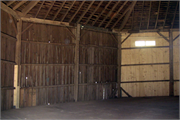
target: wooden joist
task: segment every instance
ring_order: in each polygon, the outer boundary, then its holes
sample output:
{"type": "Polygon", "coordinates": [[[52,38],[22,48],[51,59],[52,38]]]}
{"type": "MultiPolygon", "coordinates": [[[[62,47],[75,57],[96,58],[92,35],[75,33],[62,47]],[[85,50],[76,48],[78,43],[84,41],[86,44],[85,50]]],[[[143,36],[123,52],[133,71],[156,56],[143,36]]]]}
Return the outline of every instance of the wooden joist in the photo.
{"type": "Polygon", "coordinates": [[[73,6],[75,4],[76,0],[74,0],[70,7],[68,9],[65,14],[61,20],[62,23],[63,21],[73,6]]]}
{"type": "Polygon", "coordinates": [[[74,18],[81,8],[85,2],[86,1],[82,1],[79,7],[78,6],[78,10],[76,10],[76,11],[73,15],[69,21],[70,24],[74,18]]]}
{"type": "Polygon", "coordinates": [[[120,7],[116,13],[109,21],[106,25],[105,28],[107,28],[111,22],[118,14],[126,4],[128,1],[125,1],[121,7],[120,7]]]}
{"type": "Polygon", "coordinates": [[[177,2],[174,14],[173,19],[171,23],[171,30],[173,28],[174,22],[176,15],[177,10],[179,3],[179,1],[177,1],[177,2]]]}
{"type": "Polygon", "coordinates": [[[166,21],[169,8],[169,5],[170,1],[168,1],[168,5],[166,11],[165,17],[163,25],[163,30],[166,22],[166,21]]]}
{"type": "Polygon", "coordinates": [[[132,11],[137,1],[133,1],[132,5],[130,9],[126,15],[122,23],[121,24],[120,29],[119,27],[120,32],[124,27],[127,22],[132,11]]]}
{"type": "MultiPolygon", "coordinates": [[[[143,14],[144,10],[143,12],[144,6],[144,0],[142,4],[142,5],[141,18],[139,27],[139,31],[141,29],[142,19],[143,14]]],[[[133,15],[132,20],[134,16],[133,17],[134,13],[134,11],[133,9],[133,13],[132,17],[133,15]]],[[[133,24],[133,19],[132,22],[133,24]]],[[[132,28],[131,27],[131,29],[132,29],[132,28]]]]}
{"type": "Polygon", "coordinates": [[[2,2],[1,0],[1,9],[10,14],[15,18],[18,19],[20,18],[17,13],[3,3],[2,2]]]}
{"type": "Polygon", "coordinates": [[[15,2],[15,0],[11,1],[10,0],[7,4],[7,6],[9,6],[15,2]]]}
{"type": "Polygon", "coordinates": [[[160,9],[161,1],[159,1],[158,13],[156,19],[155,28],[156,30],[157,26],[159,14],[160,9]]]}
{"type": "Polygon", "coordinates": [[[13,7],[13,10],[15,10],[25,3],[26,1],[27,3],[27,0],[23,0],[25,1],[22,1],[17,4],[13,7]]]}
{"type": "Polygon", "coordinates": [[[149,10],[148,20],[147,29],[149,28],[149,25],[151,12],[152,1],[150,1],[150,5],[149,10]]]}
{"type": "Polygon", "coordinates": [[[78,19],[77,23],[79,23],[84,16],[90,8],[95,1],[93,0],[88,7],[83,13],[79,19],[78,19]]]}
{"type": "Polygon", "coordinates": [[[39,13],[39,12],[41,9],[45,1],[43,1],[40,6],[35,16],[35,19],[39,13]]]}
{"type": "Polygon", "coordinates": [[[92,24],[92,27],[96,22],[101,16],[110,4],[112,1],[113,0],[109,1],[108,3],[103,10],[98,16],[92,24]]]}
{"type": "Polygon", "coordinates": [[[22,11],[22,12],[24,16],[39,2],[39,0],[35,1],[31,1],[22,11]]]}
{"type": "Polygon", "coordinates": [[[67,0],[63,1],[63,2],[58,10],[52,20],[54,21],[59,13],[62,9],[62,8],[64,5],[66,1],[67,0]]]}
{"type": "Polygon", "coordinates": [[[53,6],[55,2],[54,0],[51,4],[51,5],[48,10],[44,18],[45,19],[48,15],[53,6]]]}
{"type": "Polygon", "coordinates": [[[109,17],[112,12],[120,2],[119,0],[116,4],[115,2],[115,5],[113,7],[108,13],[102,21],[98,26],[99,27],[102,25],[107,18],[108,17],[109,17]]]}
{"type": "Polygon", "coordinates": [[[103,0],[98,4],[98,6],[96,8],[91,14],[88,18],[88,19],[85,23],[85,24],[89,24],[88,23],[90,19],[98,9],[101,5],[103,2],[103,0]]]}

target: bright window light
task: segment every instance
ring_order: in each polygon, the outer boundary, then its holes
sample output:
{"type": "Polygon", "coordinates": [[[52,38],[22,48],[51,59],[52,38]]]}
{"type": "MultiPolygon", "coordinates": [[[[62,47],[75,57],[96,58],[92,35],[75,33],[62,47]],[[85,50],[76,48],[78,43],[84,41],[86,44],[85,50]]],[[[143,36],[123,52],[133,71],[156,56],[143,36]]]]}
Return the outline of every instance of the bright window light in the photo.
{"type": "Polygon", "coordinates": [[[135,41],[135,46],[145,46],[145,41],[135,41]]]}
{"type": "Polygon", "coordinates": [[[146,46],[155,46],[155,41],[146,41],[146,46]]]}
{"type": "Polygon", "coordinates": [[[155,46],[156,45],[155,41],[135,41],[135,46],[155,46]]]}

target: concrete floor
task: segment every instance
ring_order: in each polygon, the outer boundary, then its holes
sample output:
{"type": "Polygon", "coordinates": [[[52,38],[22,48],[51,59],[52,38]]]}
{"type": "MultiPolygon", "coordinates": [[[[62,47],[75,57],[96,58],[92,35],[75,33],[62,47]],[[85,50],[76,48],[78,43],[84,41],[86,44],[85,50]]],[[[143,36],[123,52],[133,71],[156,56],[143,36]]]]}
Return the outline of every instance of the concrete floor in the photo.
{"type": "Polygon", "coordinates": [[[18,109],[14,109],[3,111],[1,113],[1,118],[4,119],[178,119],[179,117],[179,97],[153,97],[151,98],[126,98],[114,99],[104,100],[92,101],[78,102],[64,103],[53,105],[49,105],[30,107],[18,109]]]}

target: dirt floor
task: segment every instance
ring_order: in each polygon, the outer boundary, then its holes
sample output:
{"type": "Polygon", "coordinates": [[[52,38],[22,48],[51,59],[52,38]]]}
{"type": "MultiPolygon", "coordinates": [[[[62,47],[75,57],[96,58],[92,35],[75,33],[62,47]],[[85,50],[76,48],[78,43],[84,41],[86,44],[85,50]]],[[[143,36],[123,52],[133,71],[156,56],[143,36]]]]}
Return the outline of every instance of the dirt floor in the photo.
{"type": "Polygon", "coordinates": [[[1,118],[4,119],[178,119],[179,117],[179,97],[153,97],[151,98],[127,98],[111,99],[105,100],[91,101],[64,103],[53,105],[48,105],[31,107],[1,111],[1,118]]]}

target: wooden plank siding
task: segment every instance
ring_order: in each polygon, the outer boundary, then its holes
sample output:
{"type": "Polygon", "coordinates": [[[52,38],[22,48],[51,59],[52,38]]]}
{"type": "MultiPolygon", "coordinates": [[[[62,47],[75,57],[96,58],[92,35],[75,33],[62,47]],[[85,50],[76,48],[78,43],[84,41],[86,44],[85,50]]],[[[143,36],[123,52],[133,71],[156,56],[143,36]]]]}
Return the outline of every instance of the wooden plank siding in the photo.
{"type": "MultiPolygon", "coordinates": [[[[1,18],[4,18],[2,19],[1,20],[1,110],[5,110],[12,109],[13,107],[13,99],[14,81],[14,73],[15,57],[16,39],[16,34],[13,28],[13,22],[9,17],[8,13],[4,12],[6,11],[1,10],[1,18]]],[[[17,21],[15,20],[15,25],[17,21]]]]}
{"type": "MultiPolygon", "coordinates": [[[[144,33],[134,33],[122,44],[122,54],[121,81],[121,87],[132,96],[135,97],[157,96],[169,96],[169,83],[170,77],[169,79],[170,74],[169,61],[169,47],[160,48],[148,48],[144,49],[145,47],[137,49],[130,49],[135,47],[135,41],[152,41],[152,40],[156,41],[156,46],[169,46],[169,43],[156,33],[154,32],[148,32],[144,33]],[[124,48],[129,48],[127,49],[123,49],[124,48]]],[[[179,46],[176,40],[174,42],[173,51],[174,61],[173,66],[174,64],[174,80],[176,80],[174,83],[174,95],[179,95],[178,91],[179,91],[178,83],[179,77],[179,71],[178,73],[179,65],[179,46]]],[[[169,39],[169,32],[159,32],[168,39],[169,39]]],[[[128,36],[128,33],[122,33],[122,40],[128,36]]],[[[173,32],[173,38],[174,38],[179,34],[173,32]]],[[[127,96],[123,91],[121,96],[125,97],[127,96]]]]}
{"type": "MultiPolygon", "coordinates": [[[[22,34],[21,65],[21,82],[20,80],[21,86],[20,103],[20,107],[34,106],[38,105],[42,105],[50,103],[50,104],[54,104],[62,102],[74,101],[74,95],[73,91],[74,87],[74,64],[75,40],[67,30],[65,27],[56,26],[52,25],[40,24],[27,22],[23,22],[23,30],[31,24],[34,24],[22,34]]],[[[75,28],[70,28],[73,34],[75,33],[75,28]]]]}
{"type": "Polygon", "coordinates": [[[117,69],[117,44],[116,42],[111,35],[111,34],[103,32],[97,31],[85,30],[81,29],[81,34],[83,34],[80,41],[80,58],[79,79],[79,93],[78,97],[79,101],[90,100],[94,100],[103,99],[103,89],[105,90],[105,94],[104,99],[108,99],[108,98],[112,97],[112,89],[116,89],[117,75],[116,71],[117,69]]]}

